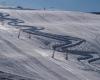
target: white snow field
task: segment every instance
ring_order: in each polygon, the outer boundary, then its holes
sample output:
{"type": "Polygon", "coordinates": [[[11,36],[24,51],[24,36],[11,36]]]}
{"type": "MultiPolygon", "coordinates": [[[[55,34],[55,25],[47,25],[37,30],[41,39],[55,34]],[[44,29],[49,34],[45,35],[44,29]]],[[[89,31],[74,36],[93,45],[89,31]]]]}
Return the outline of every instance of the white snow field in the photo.
{"type": "Polygon", "coordinates": [[[100,15],[98,15],[87,13],[80,12],[66,11],[52,11],[32,10],[16,10],[4,9],[0,9],[0,80],[100,80],[100,41],[100,15]],[[55,50],[55,53],[54,58],[51,58],[54,50],[55,50]],[[66,57],[67,55],[68,53],[68,57],[66,57]],[[65,59],[68,58],[68,60],[65,59]]]}

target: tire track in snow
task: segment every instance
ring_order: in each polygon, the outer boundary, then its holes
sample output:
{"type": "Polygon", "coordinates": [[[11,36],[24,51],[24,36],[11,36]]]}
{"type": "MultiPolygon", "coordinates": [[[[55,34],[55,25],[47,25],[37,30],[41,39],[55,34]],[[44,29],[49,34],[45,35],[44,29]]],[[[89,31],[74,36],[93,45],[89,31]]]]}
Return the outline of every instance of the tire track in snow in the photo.
{"type": "MultiPolygon", "coordinates": [[[[26,53],[25,53],[16,46],[7,40],[3,38],[0,36],[0,39],[3,41],[10,47],[14,50],[19,53],[27,56],[26,53]]],[[[34,71],[33,74],[34,74],[43,80],[45,80],[41,77],[39,77],[41,76],[36,73],[34,71]]],[[[38,59],[33,58],[36,60],[38,59]]],[[[34,77],[35,77],[35,76],[34,75],[34,77]]]]}
{"type": "Polygon", "coordinates": [[[0,71],[0,80],[34,80],[36,79],[32,79],[20,76],[8,73],[0,71]]]}

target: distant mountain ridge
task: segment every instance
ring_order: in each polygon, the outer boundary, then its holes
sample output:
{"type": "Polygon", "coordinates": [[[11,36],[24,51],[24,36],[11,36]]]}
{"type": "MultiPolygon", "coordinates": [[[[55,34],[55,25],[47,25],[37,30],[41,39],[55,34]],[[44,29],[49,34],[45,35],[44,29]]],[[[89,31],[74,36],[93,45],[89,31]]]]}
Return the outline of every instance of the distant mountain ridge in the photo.
{"type": "Polygon", "coordinates": [[[94,14],[100,15],[100,12],[90,12],[94,14]]]}
{"type": "Polygon", "coordinates": [[[12,7],[14,6],[4,6],[0,5],[0,9],[9,9],[22,10],[39,10],[39,9],[27,8],[20,6],[12,7]]]}

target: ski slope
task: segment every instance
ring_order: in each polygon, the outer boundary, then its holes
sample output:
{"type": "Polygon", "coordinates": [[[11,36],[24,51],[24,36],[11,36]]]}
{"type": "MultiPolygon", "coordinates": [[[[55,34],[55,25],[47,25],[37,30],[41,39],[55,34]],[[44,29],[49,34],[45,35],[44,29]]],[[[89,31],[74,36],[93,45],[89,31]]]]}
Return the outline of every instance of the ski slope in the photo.
{"type": "Polygon", "coordinates": [[[99,80],[100,76],[100,45],[99,41],[100,41],[99,37],[100,33],[100,15],[96,15],[88,13],[79,12],[67,11],[52,11],[32,10],[16,10],[4,9],[0,9],[0,38],[0,79],[6,75],[6,79],[21,80],[19,79],[32,80],[99,80]],[[53,51],[54,47],[55,49],[55,55],[54,59],[51,58],[53,51]],[[65,60],[66,56],[66,51],[68,51],[68,60],[65,60]],[[19,40],[18,38],[19,32],[20,32],[19,40]],[[8,77],[11,76],[13,77],[8,77]]]}

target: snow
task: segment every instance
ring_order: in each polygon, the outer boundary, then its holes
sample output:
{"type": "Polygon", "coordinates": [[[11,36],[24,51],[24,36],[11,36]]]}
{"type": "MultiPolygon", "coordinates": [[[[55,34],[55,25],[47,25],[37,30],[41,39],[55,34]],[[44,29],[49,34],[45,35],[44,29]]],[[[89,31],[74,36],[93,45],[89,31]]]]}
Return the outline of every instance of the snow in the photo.
{"type": "MultiPolygon", "coordinates": [[[[100,59],[100,43],[99,45],[100,37],[99,39],[100,31],[100,16],[88,13],[69,11],[56,11],[28,10],[20,10],[0,9],[1,16],[0,17],[4,19],[4,23],[3,26],[1,21],[0,30],[0,68],[1,74],[3,71],[5,75],[9,75],[16,76],[15,79],[17,80],[21,77],[27,80],[29,79],[36,80],[99,80],[100,78],[100,68],[99,63],[100,59]],[[53,51],[52,45],[53,46],[57,44],[63,44],[68,43],[73,44],[80,41],[81,39],[85,42],[81,44],[67,49],[69,49],[68,56],[68,60],[65,60],[66,54],[62,49],[61,47],[57,48],[57,50],[55,53],[55,58],[53,59],[51,58],[53,51]],[[26,32],[31,32],[31,39],[29,39],[29,34],[26,32]],[[20,30],[22,30],[20,34],[20,36],[18,40],[18,35],[20,30]],[[88,61],[94,61],[92,62],[88,63],[90,62],[88,61]]],[[[64,47],[67,45],[63,45],[64,47]]]]}

